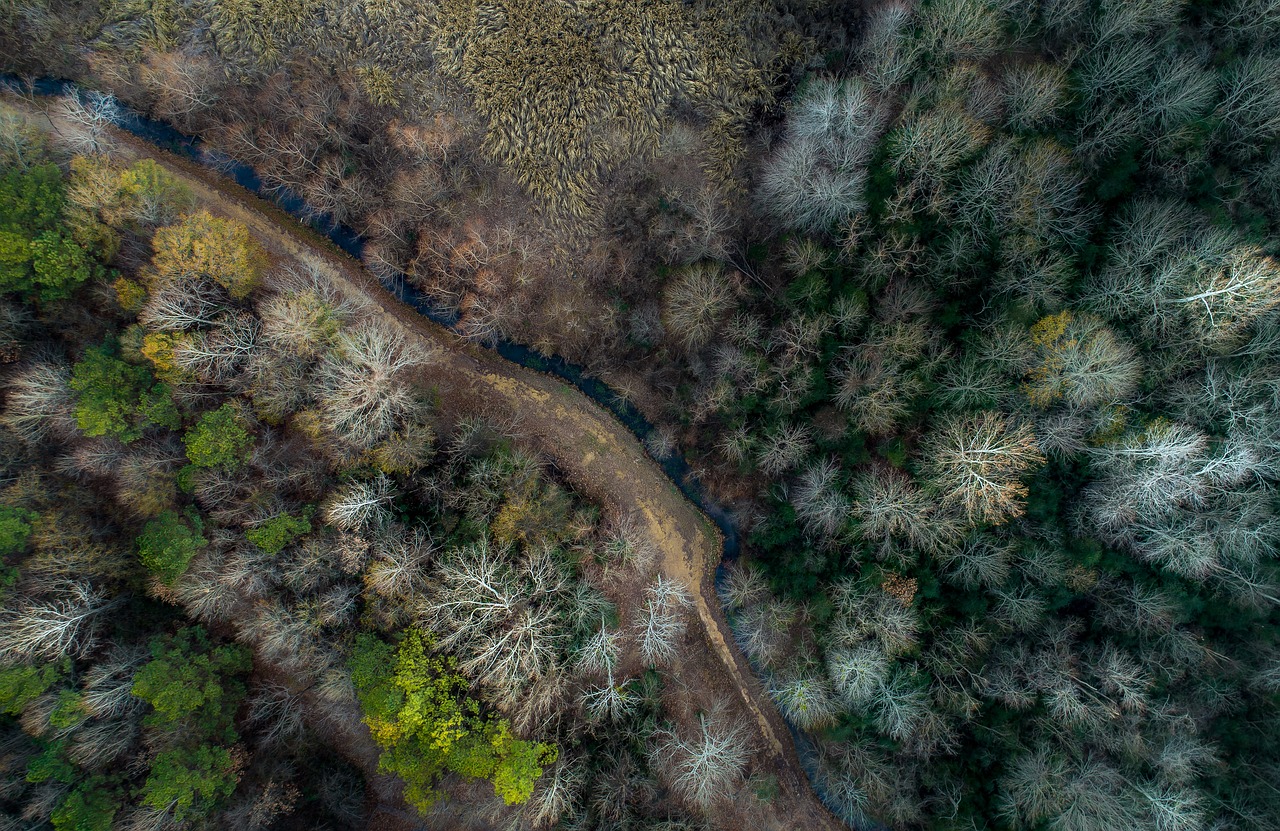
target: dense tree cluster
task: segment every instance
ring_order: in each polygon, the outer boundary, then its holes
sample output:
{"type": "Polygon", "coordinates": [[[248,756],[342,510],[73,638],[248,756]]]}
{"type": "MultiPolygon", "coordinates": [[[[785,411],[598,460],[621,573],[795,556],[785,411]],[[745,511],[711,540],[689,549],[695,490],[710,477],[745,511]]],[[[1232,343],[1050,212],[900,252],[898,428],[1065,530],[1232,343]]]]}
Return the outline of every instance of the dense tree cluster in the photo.
{"type": "MultiPolygon", "coordinates": [[[[781,140],[762,161],[758,200],[784,233],[758,246],[748,298],[722,303],[693,355],[675,342],[687,370],[671,411],[699,437],[705,466],[731,465],[763,486],[753,537],[758,562],[732,572],[722,589],[743,649],[765,675],[780,710],[817,739],[817,782],[829,804],[852,822],[880,821],[894,828],[1274,828],[1276,761],[1276,434],[1280,413],[1265,381],[1280,374],[1273,162],[1277,102],[1260,80],[1275,49],[1266,4],[1088,3],[1002,4],[945,0],[873,10],[847,71],[807,82],[793,97],[781,140]]],[[[673,301],[689,282],[668,283],[673,301]]]]}

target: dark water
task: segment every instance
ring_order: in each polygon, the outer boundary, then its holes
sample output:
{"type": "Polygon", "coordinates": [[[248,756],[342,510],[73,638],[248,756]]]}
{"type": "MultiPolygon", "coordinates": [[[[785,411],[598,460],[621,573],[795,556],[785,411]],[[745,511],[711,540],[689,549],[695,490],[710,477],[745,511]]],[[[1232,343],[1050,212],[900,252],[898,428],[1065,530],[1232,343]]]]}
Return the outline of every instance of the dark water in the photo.
{"type": "MultiPolygon", "coordinates": [[[[205,167],[227,175],[244,188],[273,203],[324,236],[349,255],[362,260],[365,242],[358,232],[309,207],[297,194],[273,186],[268,188],[253,169],[205,145],[201,139],[180,132],[170,125],[144,116],[118,103],[114,124],[156,146],[192,160],[205,167]]],[[[525,346],[504,340],[486,344],[502,357],[527,368],[552,374],[572,385],[613,414],[643,442],[655,430],[640,412],[586,369],[559,356],[545,356],[525,346]]],[[[723,556],[716,573],[717,588],[725,576],[725,565],[737,559],[740,552],[740,536],[731,514],[706,494],[683,455],[675,454],[668,457],[653,457],[673,483],[717,525],[724,538],[723,556]]],[[[402,302],[434,321],[456,331],[457,313],[438,304],[410,284],[402,272],[380,279],[384,286],[402,302]]],[[[27,82],[10,75],[0,74],[0,83],[16,92],[56,97],[81,93],[75,83],[48,78],[27,82]]],[[[814,747],[811,739],[788,722],[799,756],[812,782],[814,775],[814,747]]],[[[830,804],[822,789],[813,783],[816,794],[830,804]]]]}

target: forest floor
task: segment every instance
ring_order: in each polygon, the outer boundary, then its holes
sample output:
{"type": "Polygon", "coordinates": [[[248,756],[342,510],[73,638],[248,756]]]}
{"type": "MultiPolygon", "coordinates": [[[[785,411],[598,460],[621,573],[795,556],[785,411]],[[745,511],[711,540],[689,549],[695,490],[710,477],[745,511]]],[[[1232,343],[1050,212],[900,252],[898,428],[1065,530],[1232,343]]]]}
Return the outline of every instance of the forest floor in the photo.
{"type": "MultiPolygon", "coordinates": [[[[110,152],[125,161],[150,157],[186,183],[206,210],[240,221],[253,232],[278,264],[301,263],[317,270],[345,294],[426,347],[432,356],[420,371],[420,383],[438,391],[442,420],[449,421],[476,414],[505,425],[547,458],[572,486],[614,518],[627,517],[656,553],[659,571],[689,589],[698,625],[689,627],[677,662],[665,670],[667,710],[688,730],[702,713],[718,713],[725,724],[749,727],[755,743],[747,781],[714,812],[713,825],[725,829],[824,831],[845,828],[817,799],[801,766],[789,730],[736,644],[715,591],[714,572],[723,552],[719,531],[670,481],[629,430],[587,396],[554,378],[512,363],[418,314],[387,292],[376,277],[321,236],[228,179],[121,131],[110,131],[110,152]],[[756,793],[770,791],[776,781],[776,795],[762,799],[756,793]]],[[[355,713],[329,734],[338,751],[365,770],[379,798],[369,828],[407,827],[409,818],[394,783],[376,773],[378,750],[355,713]]],[[[6,97],[63,136],[77,128],[51,108],[6,97]]],[[[648,576],[635,574],[613,594],[637,604],[648,576]]],[[[619,604],[624,622],[630,609],[619,604]]]]}

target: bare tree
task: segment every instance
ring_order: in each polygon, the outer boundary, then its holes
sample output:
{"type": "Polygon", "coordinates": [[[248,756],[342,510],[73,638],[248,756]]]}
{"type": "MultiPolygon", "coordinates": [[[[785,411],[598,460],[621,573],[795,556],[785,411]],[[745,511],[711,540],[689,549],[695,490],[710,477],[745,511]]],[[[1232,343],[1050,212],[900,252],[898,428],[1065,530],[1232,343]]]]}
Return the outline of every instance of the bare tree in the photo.
{"type": "Polygon", "coordinates": [[[984,411],[977,414],[951,417],[936,429],[928,438],[923,449],[924,465],[941,492],[943,503],[961,508],[972,522],[1001,523],[1022,513],[1027,490],[1020,478],[1044,461],[1029,426],[1009,423],[1007,416],[991,411],[984,411]]]}
{"type": "Polygon", "coordinates": [[[37,660],[53,662],[67,656],[77,658],[89,653],[96,644],[97,632],[103,615],[123,602],[120,598],[112,599],[85,581],[75,581],[52,587],[49,599],[23,598],[11,604],[0,617],[0,657],[13,662],[37,660]]]}
{"type": "Polygon", "coordinates": [[[850,414],[852,422],[856,429],[876,435],[890,434],[895,427],[910,414],[912,402],[924,389],[921,379],[900,362],[889,360],[869,348],[853,348],[844,362],[832,368],[832,380],[836,383],[835,404],[850,414]]]}
{"type": "Polygon", "coordinates": [[[812,465],[802,472],[790,490],[790,500],[795,508],[797,516],[809,531],[827,539],[835,537],[843,528],[849,515],[850,502],[840,489],[841,471],[834,459],[828,459],[812,465]]]}
{"type": "Polygon", "coordinates": [[[783,660],[791,639],[790,630],[799,613],[794,603],[788,600],[771,598],[741,611],[735,618],[733,623],[736,640],[748,658],[760,666],[771,668],[779,666],[783,660]]]}
{"type": "Polygon", "coordinates": [[[687,589],[681,584],[659,575],[647,590],[647,594],[665,608],[672,609],[685,609],[691,607],[693,602],[688,593],[687,589]]]}
{"type": "Polygon", "coordinates": [[[355,531],[382,526],[391,519],[389,506],[393,498],[393,482],[382,473],[369,480],[357,481],[335,491],[323,507],[325,520],[343,531],[355,531]]]}
{"type": "Polygon", "coordinates": [[[704,261],[681,269],[663,289],[663,320],[667,329],[685,349],[692,351],[700,348],[709,342],[723,316],[731,309],[735,290],[722,265],[704,261]]]}
{"type": "Polygon", "coordinates": [[[797,424],[784,424],[765,439],[764,444],[759,453],[759,464],[762,471],[771,475],[775,475],[798,466],[813,446],[811,432],[807,425],[797,424]]]}
{"type": "Polygon", "coordinates": [[[0,420],[24,441],[31,444],[38,444],[51,434],[61,437],[75,434],[75,422],[72,416],[74,399],[69,385],[70,374],[64,363],[50,357],[38,359],[9,380],[5,392],[6,409],[0,420]]]}
{"type": "Polygon", "coordinates": [[[671,728],[658,731],[650,755],[651,764],[663,773],[673,791],[696,806],[706,809],[730,797],[741,779],[751,752],[746,732],[741,724],[730,725],[725,715],[715,714],[708,716],[704,714],[699,717],[698,725],[691,735],[683,735],[671,728]]]}
{"type": "Polygon", "coordinates": [[[311,399],[313,378],[309,367],[305,362],[287,354],[269,348],[257,350],[249,356],[242,383],[246,385],[256,413],[266,422],[280,422],[290,415],[301,411],[311,399]]]}
{"type": "Polygon", "coordinates": [[[656,556],[653,546],[640,529],[637,523],[630,516],[618,518],[610,527],[605,536],[603,543],[603,553],[622,568],[630,568],[642,573],[647,571],[652,564],[656,556]]]}
{"type": "Polygon", "coordinates": [[[1016,63],[1008,68],[1003,75],[1004,92],[1006,108],[1005,120],[1007,125],[1016,130],[1033,130],[1042,129],[1055,121],[1067,97],[1067,73],[1061,66],[1043,62],[1029,63],[1016,63]]]}
{"type": "Polygon", "coordinates": [[[958,518],[946,510],[940,510],[934,500],[914,483],[909,474],[886,466],[878,466],[859,473],[853,480],[854,498],[850,513],[857,523],[857,532],[865,539],[879,543],[879,557],[902,557],[895,549],[904,546],[936,554],[949,548],[960,538],[963,529],[958,518]]]}
{"type": "Polygon", "coordinates": [[[208,56],[192,49],[179,49],[168,51],[147,51],[139,70],[141,81],[155,97],[157,110],[170,119],[188,119],[209,109],[219,101],[223,79],[219,68],[208,56]]]}
{"type": "Polygon", "coordinates": [[[1161,130],[1170,133],[1210,113],[1218,100],[1218,78],[1216,73],[1201,64],[1201,60],[1183,53],[1165,56],[1157,65],[1149,85],[1142,92],[1141,99],[1145,118],[1161,130]]]}
{"type": "Polygon", "coordinates": [[[727,260],[733,240],[732,235],[737,228],[736,219],[720,189],[707,184],[690,194],[677,189],[669,189],[666,193],[667,201],[681,210],[682,220],[675,223],[668,240],[669,258],[678,264],[685,264],[704,259],[727,260]]]}
{"type": "Polygon", "coordinates": [[[887,817],[889,804],[898,790],[904,786],[903,779],[910,783],[913,777],[899,764],[891,763],[884,754],[868,743],[854,742],[822,742],[816,761],[816,777],[827,793],[826,803],[841,817],[852,826],[867,822],[871,816],[887,817]]]}
{"type": "Polygon", "coordinates": [[[305,730],[303,696],[278,683],[266,682],[257,687],[249,698],[248,720],[257,729],[257,739],[261,746],[277,747],[291,743],[301,737],[305,730]]]}
{"type": "Polygon", "coordinates": [[[178,600],[193,618],[210,623],[226,621],[236,613],[242,598],[238,587],[223,580],[224,555],[207,548],[194,559],[191,565],[178,581],[175,590],[178,600]]]}
{"type": "Polygon", "coordinates": [[[619,634],[610,630],[602,623],[598,631],[581,646],[578,652],[578,666],[584,671],[590,673],[611,673],[617,665],[620,655],[619,634]]]}
{"type": "Polygon", "coordinates": [[[1235,246],[1221,258],[1206,262],[1202,259],[1188,268],[1189,277],[1160,300],[1162,305],[1182,310],[1198,334],[1210,345],[1236,345],[1257,320],[1280,304],[1280,263],[1255,246],[1235,246]]]}
{"type": "Polygon", "coordinates": [[[356,311],[355,304],[338,295],[329,280],[315,268],[293,267],[272,276],[271,282],[279,286],[280,291],[258,304],[258,311],[263,323],[263,338],[271,346],[307,358],[318,357],[328,351],[338,340],[342,328],[356,311]]]}
{"type": "Polygon", "coordinates": [[[1155,757],[1154,763],[1160,779],[1175,785],[1186,785],[1191,784],[1207,771],[1221,764],[1214,747],[1190,732],[1177,732],[1168,738],[1161,747],[1155,757]]]}
{"type": "Polygon", "coordinates": [[[770,596],[767,584],[758,570],[735,561],[726,565],[723,580],[719,582],[717,588],[721,601],[727,610],[731,612],[749,608],[769,598],[770,596]]]}
{"type": "Polygon", "coordinates": [[[873,642],[867,641],[850,648],[838,648],[829,651],[826,656],[827,670],[836,691],[847,706],[862,709],[870,703],[888,678],[892,665],[888,656],[873,642]]]}
{"type": "Polygon", "coordinates": [[[909,30],[913,23],[913,8],[907,3],[894,2],[877,6],[868,12],[861,41],[857,47],[857,56],[865,77],[877,93],[885,93],[910,79],[923,52],[923,45],[919,39],[912,37],[909,30]]]}
{"type": "Polygon", "coordinates": [[[1091,755],[1077,761],[1068,759],[1049,747],[1045,746],[1019,756],[1000,780],[1001,814],[1017,828],[1030,828],[1047,821],[1058,827],[1075,831],[1100,831],[1104,829],[1124,827],[1145,827],[1132,789],[1121,773],[1105,761],[1091,755]]]}
{"type": "Polygon", "coordinates": [[[1226,85],[1218,108],[1233,140],[1235,149],[1249,155],[1254,148],[1280,135],[1280,92],[1272,82],[1280,66],[1275,58],[1261,52],[1254,52],[1236,61],[1227,68],[1226,85]]]}
{"type": "Polygon", "coordinates": [[[118,719],[137,711],[143,704],[142,700],[132,694],[133,676],[140,666],[148,660],[148,653],[143,648],[116,647],[84,671],[82,704],[95,717],[101,719],[118,719]]]}
{"type": "Polygon", "coordinates": [[[1001,6],[981,0],[948,0],[929,5],[921,14],[921,25],[925,41],[933,50],[952,59],[980,60],[991,56],[1003,42],[1003,19],[1001,6]]]}
{"type": "Polygon", "coordinates": [[[685,633],[686,623],[683,611],[691,602],[682,586],[659,576],[646,592],[646,599],[637,616],[636,626],[641,656],[651,665],[667,665],[678,657],[678,639],[685,633]]]}
{"type": "Polygon", "coordinates": [[[584,766],[578,759],[561,758],[550,770],[546,770],[539,779],[529,800],[522,810],[522,817],[535,829],[545,829],[553,826],[576,806],[582,797],[582,792],[587,780],[587,773],[584,766]]]}
{"type": "Polygon", "coordinates": [[[882,651],[891,656],[898,656],[914,648],[919,643],[921,623],[918,612],[912,606],[912,597],[888,593],[889,581],[879,586],[864,587],[849,578],[836,584],[830,592],[836,613],[829,625],[828,636],[834,645],[855,646],[871,636],[878,640],[882,651]]]}
{"type": "Polygon", "coordinates": [[[746,464],[755,454],[756,439],[749,429],[742,427],[731,430],[725,431],[715,447],[730,463],[739,466],[746,464]]]}
{"type": "Polygon", "coordinates": [[[411,387],[403,380],[406,373],[429,358],[416,341],[407,341],[399,332],[383,322],[366,321],[339,335],[339,348],[327,358],[322,369],[321,414],[326,426],[340,437],[358,447],[370,447],[388,435],[419,406],[411,387]]]}
{"type": "Polygon", "coordinates": [[[92,154],[100,152],[104,149],[109,128],[118,122],[121,112],[118,104],[113,96],[95,91],[77,92],[62,97],[60,107],[62,115],[70,121],[73,129],[62,135],[62,139],[78,154],[92,154]]]}
{"type": "Polygon", "coordinates": [[[1205,797],[1197,790],[1159,782],[1138,783],[1135,788],[1145,802],[1149,820],[1157,831],[1199,831],[1207,826],[1209,815],[1205,797]]]}
{"type": "Polygon", "coordinates": [[[495,694],[517,703],[526,688],[559,676],[569,635],[563,623],[569,579],[550,551],[535,548],[514,567],[506,561],[507,552],[483,541],[445,555],[437,565],[432,591],[420,606],[421,621],[436,634],[440,647],[458,653],[460,670],[495,689],[495,694]]]}
{"type": "MultiPolygon", "coordinates": [[[[140,725],[133,719],[101,720],[95,719],[75,730],[68,749],[68,757],[78,765],[90,770],[100,769],[120,759],[135,748],[140,735],[140,725]]],[[[134,698],[137,703],[142,704],[141,699],[134,698]]]]}
{"type": "Polygon", "coordinates": [[[210,328],[183,339],[174,346],[173,353],[174,363],[180,370],[190,373],[205,383],[227,383],[235,379],[252,357],[257,347],[261,329],[258,319],[250,314],[230,312],[219,316],[210,328]]]}
{"type": "Polygon", "coordinates": [[[857,76],[839,80],[818,79],[807,84],[793,101],[787,123],[787,137],[767,163],[757,197],[765,209],[780,219],[787,227],[820,232],[837,223],[845,222],[865,209],[864,196],[867,167],[884,123],[885,113],[869,87],[857,76]]]}
{"type": "Polygon", "coordinates": [[[937,192],[953,172],[979,152],[989,140],[990,129],[955,106],[921,110],[906,117],[892,134],[893,146],[892,158],[895,170],[907,179],[912,191],[922,196],[937,192]]]}
{"type": "Polygon", "coordinates": [[[829,681],[824,677],[798,673],[792,677],[784,679],[774,679],[769,686],[769,693],[785,717],[803,730],[817,730],[834,725],[840,709],[832,692],[829,681]]]}
{"type": "Polygon", "coordinates": [[[918,681],[915,673],[899,667],[879,688],[869,707],[878,731],[899,742],[906,742],[912,739],[928,715],[929,705],[927,690],[918,681]]]}
{"type": "Polygon", "coordinates": [[[228,299],[223,290],[213,281],[197,277],[166,281],[152,290],[138,314],[139,322],[148,328],[161,331],[181,331],[212,326],[220,313],[228,307],[228,299]]]}
{"type": "Polygon", "coordinates": [[[6,106],[0,109],[0,163],[18,168],[25,171],[33,164],[39,163],[43,157],[47,142],[46,134],[32,125],[24,115],[6,106]]]}
{"type": "Polygon", "coordinates": [[[602,684],[586,686],[580,695],[583,709],[588,720],[596,723],[603,721],[616,722],[620,721],[634,710],[636,704],[635,697],[625,685],[616,681],[612,669],[606,672],[606,678],[602,684]]]}
{"type": "Polygon", "coordinates": [[[1113,441],[1087,448],[1100,474],[1083,491],[1079,515],[1100,537],[1187,577],[1199,579],[1220,578],[1243,589],[1254,583],[1249,575],[1258,563],[1272,558],[1280,526],[1270,501],[1270,487],[1261,483],[1270,478],[1264,462],[1267,454],[1246,442],[1214,442],[1207,435],[1188,425],[1158,419],[1139,430],[1132,430],[1113,441]]]}
{"type": "Polygon", "coordinates": [[[986,534],[978,534],[961,545],[949,550],[939,558],[947,580],[968,591],[980,588],[994,589],[1002,585],[1010,576],[1015,555],[1015,547],[1012,541],[998,539],[986,534]]]}
{"type": "Polygon", "coordinates": [[[1089,303],[1105,316],[1138,320],[1152,336],[1169,336],[1187,332],[1210,350],[1227,353],[1246,342],[1253,326],[1280,303],[1280,266],[1259,247],[1243,242],[1234,231],[1209,225],[1184,203],[1136,199],[1121,216],[1113,236],[1112,256],[1092,284],[1088,293],[1089,303]]]}
{"type": "Polygon", "coordinates": [[[410,598],[424,587],[426,582],[426,569],[437,549],[429,537],[420,530],[403,529],[394,525],[389,533],[380,538],[374,547],[373,559],[364,573],[365,585],[372,591],[389,599],[410,598]]]}
{"type": "Polygon", "coordinates": [[[324,642],[320,630],[320,624],[298,608],[289,606],[276,598],[259,600],[248,615],[239,621],[239,639],[247,642],[270,660],[283,665],[293,674],[306,674],[313,677],[319,675],[326,663],[323,656],[324,642]]]}

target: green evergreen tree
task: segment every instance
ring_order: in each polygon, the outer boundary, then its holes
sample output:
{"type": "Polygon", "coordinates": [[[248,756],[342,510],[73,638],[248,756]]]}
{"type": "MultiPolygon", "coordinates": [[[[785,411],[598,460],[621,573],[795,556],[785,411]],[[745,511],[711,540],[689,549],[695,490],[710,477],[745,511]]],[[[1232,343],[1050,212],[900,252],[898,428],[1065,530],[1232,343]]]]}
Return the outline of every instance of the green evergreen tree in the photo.
{"type": "Polygon", "coordinates": [[[239,645],[214,646],[203,628],[196,626],[181,629],[176,635],[156,637],[150,644],[152,659],[135,674],[132,689],[133,694],[151,704],[154,712],[146,719],[149,724],[185,730],[202,737],[212,737],[231,742],[235,738],[234,715],[245,694],[245,688],[240,678],[252,668],[250,652],[239,645]]]}
{"type": "Polygon", "coordinates": [[[353,679],[372,734],[384,751],[379,768],[400,776],[406,783],[405,799],[424,813],[440,798],[434,783],[446,771],[493,781],[496,793],[509,805],[526,801],[545,766],[555,761],[558,752],[554,745],[514,738],[506,721],[482,713],[479,702],[468,695],[467,681],[457,672],[455,659],[432,654],[430,641],[419,630],[409,630],[396,648],[372,635],[359,635],[351,663],[353,679]]]}
{"type": "Polygon", "coordinates": [[[207,542],[201,534],[198,525],[194,528],[191,521],[171,509],[147,523],[137,541],[139,556],[142,563],[165,583],[171,584],[185,572],[191,559],[207,542]]]}
{"type": "Polygon", "coordinates": [[[158,811],[172,810],[176,820],[180,822],[195,820],[210,814],[221,800],[229,796],[235,789],[238,779],[235,762],[227,748],[209,745],[200,745],[195,747],[182,747],[166,751],[158,755],[141,790],[141,804],[158,811]]]}
{"type": "Polygon", "coordinates": [[[51,820],[55,831],[110,831],[115,816],[121,806],[120,796],[115,790],[104,787],[99,781],[91,781],[82,784],[69,794],[64,799],[52,813],[51,820]]]}
{"type": "Polygon", "coordinates": [[[253,528],[246,531],[246,538],[266,554],[277,554],[299,537],[311,532],[312,527],[307,517],[299,518],[286,514],[272,518],[253,528]]]}
{"type": "Polygon", "coordinates": [[[130,364],[114,356],[114,346],[105,344],[87,349],[82,360],[73,365],[70,387],[78,395],[74,413],[78,426],[90,437],[108,435],[127,443],[135,441],[150,427],[178,428],[181,422],[166,385],[154,382],[153,375],[144,367],[130,364]]]}
{"type": "Polygon", "coordinates": [[[33,530],[31,524],[38,516],[35,512],[20,508],[5,506],[0,506],[0,556],[16,553],[24,549],[33,530]]]}
{"type": "Polygon", "coordinates": [[[254,438],[244,427],[236,405],[228,402],[216,410],[203,414],[195,425],[183,436],[188,458],[196,467],[209,468],[217,467],[228,470],[236,469],[248,461],[254,438]]]}

